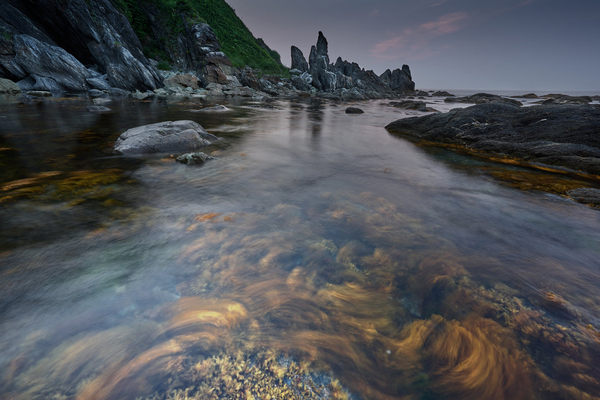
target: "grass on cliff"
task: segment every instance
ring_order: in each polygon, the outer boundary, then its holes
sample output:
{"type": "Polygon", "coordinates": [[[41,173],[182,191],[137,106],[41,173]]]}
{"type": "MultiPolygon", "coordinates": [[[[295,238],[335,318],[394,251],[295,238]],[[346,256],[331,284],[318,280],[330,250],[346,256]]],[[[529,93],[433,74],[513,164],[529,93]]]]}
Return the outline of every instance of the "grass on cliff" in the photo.
{"type": "Polygon", "coordinates": [[[223,0],[111,0],[120,9],[129,20],[134,30],[144,46],[144,50],[147,56],[166,62],[171,62],[165,50],[177,35],[185,31],[187,25],[200,22],[206,22],[212,27],[221,45],[223,51],[236,67],[242,67],[247,65],[268,74],[286,75],[289,71],[278,60],[278,55],[269,52],[263,48],[245,25],[238,17],[233,9],[223,0]],[[165,18],[165,24],[170,33],[171,37],[160,38],[152,37],[147,14],[143,11],[145,5],[156,7],[165,18]]]}

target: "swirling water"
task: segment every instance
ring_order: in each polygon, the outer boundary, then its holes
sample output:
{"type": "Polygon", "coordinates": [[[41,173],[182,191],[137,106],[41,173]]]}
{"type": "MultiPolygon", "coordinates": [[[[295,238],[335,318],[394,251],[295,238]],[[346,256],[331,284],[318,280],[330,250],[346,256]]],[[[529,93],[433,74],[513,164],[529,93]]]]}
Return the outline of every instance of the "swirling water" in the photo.
{"type": "Polygon", "coordinates": [[[112,113],[90,114],[79,99],[0,105],[0,398],[31,399],[215,398],[506,399],[597,398],[600,394],[600,298],[600,215],[597,210],[542,191],[521,191],[493,178],[489,170],[522,171],[440,150],[422,149],[405,140],[388,135],[383,126],[406,114],[379,101],[359,103],[365,115],[346,115],[342,104],[312,100],[230,104],[231,112],[199,113],[196,103],[128,102],[111,104],[112,113]],[[149,122],[194,119],[225,140],[208,150],[217,158],[200,167],[180,165],[167,155],[131,160],[111,154],[111,144],[123,130],[149,122]]]}

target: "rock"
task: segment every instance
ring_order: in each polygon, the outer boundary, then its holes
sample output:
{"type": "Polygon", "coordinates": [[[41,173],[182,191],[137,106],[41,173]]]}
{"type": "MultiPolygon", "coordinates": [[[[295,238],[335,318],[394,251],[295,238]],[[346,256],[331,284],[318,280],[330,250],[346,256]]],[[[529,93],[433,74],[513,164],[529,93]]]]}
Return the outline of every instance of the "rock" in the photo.
{"type": "Polygon", "coordinates": [[[91,89],[88,91],[88,95],[93,98],[102,97],[103,97],[107,96],[107,93],[103,91],[96,89],[91,89]]]}
{"type": "Polygon", "coordinates": [[[186,120],[179,121],[169,121],[146,125],[130,129],[121,134],[117,140],[114,147],[115,151],[127,155],[174,152],[194,152],[217,141],[217,137],[206,132],[201,125],[195,122],[186,120]]]}
{"type": "Polygon", "coordinates": [[[189,73],[183,74],[176,74],[164,80],[164,84],[168,87],[179,86],[185,88],[189,87],[193,89],[199,89],[199,81],[197,77],[189,73]]]}
{"type": "Polygon", "coordinates": [[[438,97],[452,97],[456,96],[446,91],[436,91],[432,93],[431,96],[438,97]]]}
{"type": "Polygon", "coordinates": [[[485,93],[478,93],[470,96],[460,97],[450,97],[443,100],[448,103],[461,103],[484,104],[494,102],[503,103],[517,106],[521,106],[523,104],[516,100],[503,97],[496,95],[485,93]]]}
{"type": "Polygon", "coordinates": [[[328,43],[323,33],[319,32],[317,44],[311,47],[308,62],[308,72],[311,78],[307,80],[302,72],[306,73],[305,59],[301,51],[296,47],[292,45],[292,58],[291,83],[296,90],[307,91],[311,85],[321,97],[336,99],[362,99],[388,97],[394,97],[401,93],[415,91],[409,66],[405,65],[401,68],[393,71],[387,70],[382,76],[378,76],[372,71],[362,69],[357,63],[353,63],[337,58],[335,64],[331,65],[328,50],[328,43]]]}
{"type": "Polygon", "coordinates": [[[91,101],[96,105],[102,105],[107,104],[112,102],[113,101],[109,98],[105,97],[98,97],[100,98],[95,98],[91,101]]]}
{"type": "Polygon", "coordinates": [[[183,154],[177,157],[176,160],[178,162],[189,165],[200,165],[205,163],[205,162],[214,158],[202,152],[196,152],[190,153],[183,154]]]}
{"type": "Polygon", "coordinates": [[[424,112],[429,111],[427,106],[425,102],[421,101],[409,100],[404,100],[406,101],[395,102],[397,101],[391,102],[388,104],[396,108],[400,108],[412,110],[422,111],[424,112]]]}
{"type": "Polygon", "coordinates": [[[88,89],[86,79],[92,75],[84,65],[79,62],[76,58],[61,48],[41,41],[28,35],[19,34],[13,36],[14,56],[10,58],[0,57],[0,66],[7,70],[14,77],[21,79],[18,83],[22,90],[36,90],[56,92],[65,91],[83,92],[88,89]]]}
{"type": "Polygon", "coordinates": [[[361,114],[365,112],[361,109],[356,107],[347,107],[345,111],[346,114],[361,114]]]}
{"type": "Polygon", "coordinates": [[[138,100],[144,100],[150,98],[154,96],[154,92],[149,91],[145,92],[141,92],[136,90],[135,92],[131,94],[131,97],[138,100]]]}
{"type": "Polygon", "coordinates": [[[542,96],[542,97],[547,99],[543,101],[542,100],[541,104],[587,104],[593,101],[593,98],[589,96],[572,96],[560,94],[550,94],[542,96]]]}
{"type": "MultiPolygon", "coordinates": [[[[86,79],[97,77],[91,71],[87,71],[83,65],[95,65],[106,77],[111,86],[129,89],[154,89],[161,85],[161,81],[156,70],[143,55],[142,47],[126,17],[115,8],[110,0],[72,0],[66,2],[62,0],[11,0],[0,3],[0,25],[4,25],[14,36],[14,57],[2,57],[2,65],[14,79],[23,79],[32,74],[49,79],[54,79],[59,88],[71,91],[82,91],[91,86],[101,89],[106,89],[105,85],[86,79]]],[[[45,84],[49,82],[34,78],[38,85],[45,84]]]]}
{"type": "Polygon", "coordinates": [[[92,106],[87,106],[87,110],[90,112],[106,112],[111,111],[111,109],[107,107],[98,105],[90,105],[92,106]]]}
{"type": "Polygon", "coordinates": [[[516,96],[516,97],[528,99],[536,99],[539,97],[536,94],[532,93],[528,93],[520,96],[516,96]]]}
{"type": "Polygon", "coordinates": [[[111,87],[109,83],[108,82],[106,75],[105,75],[101,77],[99,77],[87,78],[86,81],[91,88],[102,90],[109,90],[111,87]]]}
{"type": "Polygon", "coordinates": [[[301,50],[295,46],[291,46],[291,68],[297,70],[301,72],[308,72],[309,68],[308,63],[301,50]]]}
{"type": "Polygon", "coordinates": [[[216,106],[205,107],[201,109],[197,110],[193,110],[195,111],[202,112],[227,112],[232,110],[223,105],[214,105],[216,106]]]}
{"type": "Polygon", "coordinates": [[[591,205],[600,206],[600,189],[594,188],[576,188],[578,189],[571,190],[567,192],[567,195],[577,201],[582,203],[591,205]]]}
{"type": "Polygon", "coordinates": [[[596,175],[600,174],[600,136],[597,131],[600,124],[600,108],[592,105],[542,105],[522,108],[511,104],[493,102],[460,109],[454,109],[447,113],[398,120],[385,127],[390,133],[442,143],[458,144],[470,149],[486,152],[497,156],[518,158],[528,162],[554,166],[596,175]]]}
{"type": "Polygon", "coordinates": [[[118,88],[110,88],[108,91],[111,97],[126,97],[130,95],[130,92],[126,90],[118,88]]]}
{"type": "Polygon", "coordinates": [[[0,78],[0,93],[4,94],[8,93],[9,94],[16,94],[21,92],[21,90],[19,86],[14,82],[10,80],[6,79],[0,78]]]}
{"type": "Polygon", "coordinates": [[[27,95],[35,97],[51,97],[52,95],[52,93],[47,91],[39,91],[33,90],[31,91],[26,91],[27,95]]]}

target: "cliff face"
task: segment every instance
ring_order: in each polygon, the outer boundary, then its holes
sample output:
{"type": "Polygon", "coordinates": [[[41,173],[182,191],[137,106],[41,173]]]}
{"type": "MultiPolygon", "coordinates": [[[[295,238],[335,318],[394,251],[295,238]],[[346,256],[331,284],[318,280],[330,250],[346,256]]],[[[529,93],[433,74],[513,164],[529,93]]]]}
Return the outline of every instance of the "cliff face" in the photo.
{"type": "Polygon", "coordinates": [[[139,40],[125,17],[107,0],[72,0],[67,2],[59,0],[4,0],[0,5],[0,76],[17,81],[23,90],[80,91],[92,88],[104,89],[115,87],[131,90],[138,89],[154,89],[161,86],[161,80],[156,70],[144,56],[139,40]]]}

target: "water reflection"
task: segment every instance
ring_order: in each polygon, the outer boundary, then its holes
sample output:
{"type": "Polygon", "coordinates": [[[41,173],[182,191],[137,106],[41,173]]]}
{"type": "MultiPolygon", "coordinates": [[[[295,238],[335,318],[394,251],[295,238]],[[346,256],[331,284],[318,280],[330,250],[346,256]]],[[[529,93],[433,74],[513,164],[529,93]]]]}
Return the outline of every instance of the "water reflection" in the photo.
{"type": "MultiPolygon", "coordinates": [[[[399,113],[376,102],[361,104],[367,113],[358,117],[345,115],[343,105],[281,102],[274,104],[245,104],[224,115],[188,112],[191,104],[123,103],[102,125],[83,126],[76,110],[64,113],[44,130],[62,141],[96,148],[60,164],[47,161],[30,169],[22,182],[6,181],[1,195],[13,197],[2,203],[3,224],[0,278],[0,396],[19,399],[44,398],[111,399],[126,398],[289,398],[420,399],[424,398],[513,399],[592,398],[600,394],[600,372],[595,362],[600,356],[599,285],[600,222],[597,211],[536,192],[524,192],[462,169],[460,162],[430,154],[386,134],[382,127],[399,113]],[[108,156],[106,150],[119,132],[138,123],[180,118],[195,119],[226,140],[228,147],[213,150],[218,158],[200,168],[190,168],[167,158],[129,161],[108,156]],[[35,223],[41,209],[73,225],[35,223]],[[38,233],[23,235],[18,226],[34,225],[38,233]],[[39,187],[43,191],[17,196],[15,190],[39,187]],[[21,239],[13,239],[3,226],[10,226],[21,239]]],[[[36,141],[30,107],[8,113],[23,124],[1,135],[36,141]]],[[[73,153],[67,149],[39,148],[43,159],[73,153]]],[[[28,156],[27,146],[17,146],[22,157],[28,156]]],[[[478,161],[482,168],[496,169],[496,165],[478,161]]]]}

